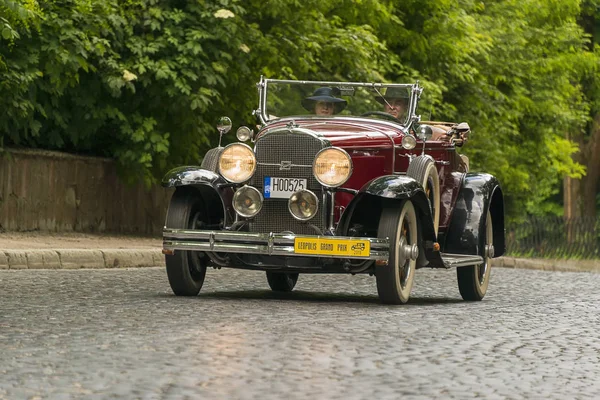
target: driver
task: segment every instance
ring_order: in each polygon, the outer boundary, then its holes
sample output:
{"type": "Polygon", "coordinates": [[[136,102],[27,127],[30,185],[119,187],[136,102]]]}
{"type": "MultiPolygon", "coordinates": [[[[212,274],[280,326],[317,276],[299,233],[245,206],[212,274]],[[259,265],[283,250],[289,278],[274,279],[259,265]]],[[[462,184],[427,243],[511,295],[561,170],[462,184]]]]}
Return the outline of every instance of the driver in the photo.
{"type": "Polygon", "coordinates": [[[398,119],[402,118],[406,112],[408,107],[408,94],[404,88],[398,87],[388,87],[384,95],[376,98],[376,101],[384,105],[384,111],[398,119]]]}
{"type": "Polygon", "coordinates": [[[316,89],[312,96],[307,97],[300,102],[304,108],[309,111],[314,113],[318,116],[331,116],[340,112],[347,106],[347,102],[344,100],[333,95],[339,95],[339,90],[333,89],[329,87],[322,87],[317,89],[316,89]]]}

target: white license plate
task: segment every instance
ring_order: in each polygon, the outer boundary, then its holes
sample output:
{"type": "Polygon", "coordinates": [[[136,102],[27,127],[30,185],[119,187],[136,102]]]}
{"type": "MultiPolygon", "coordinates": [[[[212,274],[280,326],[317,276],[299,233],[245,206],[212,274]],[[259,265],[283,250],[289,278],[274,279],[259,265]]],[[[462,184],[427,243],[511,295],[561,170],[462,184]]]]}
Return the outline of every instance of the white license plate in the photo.
{"type": "Polygon", "coordinates": [[[307,179],[293,178],[265,177],[264,180],[264,198],[276,198],[289,199],[294,192],[303,189],[307,189],[307,179]]]}

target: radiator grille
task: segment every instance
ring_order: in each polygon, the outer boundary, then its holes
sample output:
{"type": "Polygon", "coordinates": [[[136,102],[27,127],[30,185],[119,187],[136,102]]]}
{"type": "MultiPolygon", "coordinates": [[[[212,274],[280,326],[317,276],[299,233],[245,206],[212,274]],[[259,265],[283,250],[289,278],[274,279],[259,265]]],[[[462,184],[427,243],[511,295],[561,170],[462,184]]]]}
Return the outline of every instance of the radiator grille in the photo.
{"type": "MultiPolygon", "coordinates": [[[[317,153],[323,148],[328,146],[327,142],[308,134],[287,131],[283,132],[270,133],[260,138],[255,145],[255,149],[257,160],[257,169],[250,183],[262,192],[263,190],[264,177],[301,178],[307,179],[308,189],[314,192],[319,200],[319,210],[317,215],[308,222],[318,227],[322,230],[325,228],[322,220],[323,210],[321,185],[317,182],[312,173],[312,163],[317,153]],[[292,167],[288,170],[279,170],[282,160],[291,163],[292,167]]],[[[250,227],[251,231],[263,233],[290,231],[296,234],[315,234],[314,229],[304,223],[299,222],[291,216],[287,207],[287,199],[266,199],[261,212],[254,219],[250,227]]]]}

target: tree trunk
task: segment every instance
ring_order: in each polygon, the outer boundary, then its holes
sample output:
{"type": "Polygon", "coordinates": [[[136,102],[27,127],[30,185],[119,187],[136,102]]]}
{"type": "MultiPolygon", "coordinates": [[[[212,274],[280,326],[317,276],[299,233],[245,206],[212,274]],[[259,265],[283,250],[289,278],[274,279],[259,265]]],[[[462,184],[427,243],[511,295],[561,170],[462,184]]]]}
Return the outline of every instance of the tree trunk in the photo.
{"type": "Polygon", "coordinates": [[[600,172],[600,113],[594,119],[589,140],[586,144],[584,153],[585,158],[586,174],[582,181],[582,193],[583,197],[582,206],[582,216],[595,219],[597,211],[596,199],[598,192],[600,172]]]}
{"type": "Polygon", "coordinates": [[[580,151],[573,156],[574,160],[585,166],[586,170],[586,175],[581,179],[576,179],[568,177],[564,178],[563,184],[564,192],[564,216],[569,219],[582,217],[596,219],[597,210],[596,199],[600,185],[600,113],[594,119],[589,138],[580,137],[574,140],[578,143],[580,151]]]}
{"type": "MultiPolygon", "coordinates": [[[[581,179],[577,179],[568,176],[563,179],[563,192],[564,216],[567,220],[571,220],[575,218],[579,218],[582,216],[581,197],[581,179]]],[[[584,143],[583,137],[579,136],[575,138],[570,137],[571,135],[567,134],[567,138],[577,143],[579,151],[572,156],[575,162],[585,165],[585,160],[583,155],[584,143]]]]}

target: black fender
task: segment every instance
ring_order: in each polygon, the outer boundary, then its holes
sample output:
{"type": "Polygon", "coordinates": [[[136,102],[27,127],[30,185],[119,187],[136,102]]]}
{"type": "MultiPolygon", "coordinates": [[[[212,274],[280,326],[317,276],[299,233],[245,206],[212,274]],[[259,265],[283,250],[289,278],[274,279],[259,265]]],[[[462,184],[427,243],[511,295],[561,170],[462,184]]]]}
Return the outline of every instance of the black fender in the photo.
{"type": "Polygon", "coordinates": [[[213,171],[207,170],[197,166],[184,166],[175,168],[166,173],[162,180],[161,185],[167,188],[176,188],[176,190],[197,190],[205,201],[206,201],[209,215],[215,215],[214,207],[219,207],[222,213],[224,226],[230,225],[234,220],[234,214],[231,206],[234,190],[225,179],[213,171]]]}
{"type": "Polygon", "coordinates": [[[420,183],[414,179],[405,175],[389,175],[376,178],[370,181],[363,186],[355,197],[349,204],[342,216],[338,225],[337,234],[342,235],[349,235],[349,230],[352,223],[356,221],[357,215],[360,220],[369,221],[377,226],[384,202],[395,201],[409,199],[412,201],[419,215],[422,238],[425,242],[431,242],[431,247],[436,238],[429,202],[420,183]]]}
{"type": "Polygon", "coordinates": [[[489,209],[491,214],[493,229],[494,257],[502,256],[505,252],[505,239],[504,206],[503,194],[498,181],[495,177],[489,174],[477,173],[467,173],[464,179],[455,204],[442,248],[445,253],[481,255],[484,237],[486,216],[489,209]]]}

